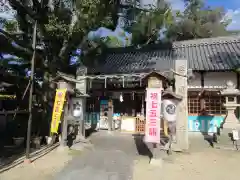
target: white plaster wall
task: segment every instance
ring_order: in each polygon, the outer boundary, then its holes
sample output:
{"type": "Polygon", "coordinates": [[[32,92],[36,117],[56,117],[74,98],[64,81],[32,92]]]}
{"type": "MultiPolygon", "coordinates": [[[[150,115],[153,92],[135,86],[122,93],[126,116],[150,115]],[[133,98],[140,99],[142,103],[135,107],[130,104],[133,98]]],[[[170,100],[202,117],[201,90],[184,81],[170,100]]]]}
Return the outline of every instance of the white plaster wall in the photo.
{"type": "Polygon", "coordinates": [[[237,85],[237,78],[236,73],[232,72],[208,72],[210,73],[205,73],[204,76],[204,88],[222,88],[226,87],[226,82],[229,80],[233,81],[234,84],[237,85]]]}
{"type": "Polygon", "coordinates": [[[199,73],[194,73],[194,78],[189,81],[188,84],[188,89],[195,88],[201,88],[201,74],[199,73]]]}

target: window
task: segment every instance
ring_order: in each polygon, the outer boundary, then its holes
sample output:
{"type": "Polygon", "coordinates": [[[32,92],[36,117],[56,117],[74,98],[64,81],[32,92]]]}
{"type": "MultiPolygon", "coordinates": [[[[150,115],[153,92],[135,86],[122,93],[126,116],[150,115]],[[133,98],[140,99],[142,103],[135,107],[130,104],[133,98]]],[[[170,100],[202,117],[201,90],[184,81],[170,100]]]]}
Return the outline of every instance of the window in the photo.
{"type": "Polygon", "coordinates": [[[216,115],[221,115],[226,113],[226,110],[224,106],[223,105],[225,102],[225,97],[221,96],[218,92],[206,92],[204,95],[205,105],[205,109],[206,113],[216,115]]]}
{"type": "Polygon", "coordinates": [[[190,96],[188,98],[188,112],[190,115],[193,114],[199,114],[200,112],[200,102],[198,97],[194,97],[190,96]]]}
{"type": "Polygon", "coordinates": [[[188,112],[190,115],[193,114],[195,115],[200,113],[200,101],[198,96],[199,92],[194,92],[190,91],[189,93],[188,91],[188,112]]]}
{"type": "Polygon", "coordinates": [[[194,115],[201,115],[199,114],[204,113],[207,115],[221,115],[226,114],[226,110],[224,106],[223,105],[225,102],[225,97],[221,96],[219,92],[215,91],[205,91],[202,97],[201,97],[199,97],[199,92],[188,92],[188,113],[194,115]],[[201,112],[201,106],[200,104],[201,98],[205,99],[204,100],[204,107],[202,107],[203,110],[205,111],[201,112]]]}

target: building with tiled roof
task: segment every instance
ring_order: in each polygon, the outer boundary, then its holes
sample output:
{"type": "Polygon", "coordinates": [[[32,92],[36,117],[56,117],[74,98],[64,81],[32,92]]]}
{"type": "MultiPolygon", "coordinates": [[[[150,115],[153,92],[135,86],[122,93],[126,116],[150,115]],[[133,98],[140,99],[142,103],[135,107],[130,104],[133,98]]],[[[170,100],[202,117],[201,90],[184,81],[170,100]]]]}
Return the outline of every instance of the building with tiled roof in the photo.
{"type": "Polygon", "coordinates": [[[168,69],[173,67],[174,61],[177,59],[188,59],[188,68],[189,68],[195,71],[227,71],[236,69],[240,64],[240,36],[227,36],[225,37],[209,38],[203,39],[184,41],[175,42],[171,44],[158,45],[160,44],[148,45],[141,48],[130,47],[126,48],[118,48],[108,49],[102,56],[99,61],[99,64],[89,70],[89,73],[112,74],[130,73],[137,72],[147,72],[152,70],[161,71],[168,69]]]}
{"type": "Polygon", "coordinates": [[[147,45],[140,48],[133,47],[123,48],[107,49],[105,53],[97,60],[93,67],[89,67],[87,71],[89,75],[119,75],[148,73],[153,71],[162,72],[167,71],[174,67],[175,60],[180,59],[186,59],[188,63],[188,69],[192,69],[194,73],[194,78],[188,82],[188,95],[189,131],[208,132],[216,132],[216,128],[223,120],[226,113],[225,109],[223,106],[225,98],[220,95],[219,91],[225,87],[227,81],[231,80],[239,90],[240,86],[240,78],[239,73],[235,71],[240,65],[240,36],[227,36],[225,37],[221,37],[201,39],[175,42],[171,44],[163,44],[147,45]]]}

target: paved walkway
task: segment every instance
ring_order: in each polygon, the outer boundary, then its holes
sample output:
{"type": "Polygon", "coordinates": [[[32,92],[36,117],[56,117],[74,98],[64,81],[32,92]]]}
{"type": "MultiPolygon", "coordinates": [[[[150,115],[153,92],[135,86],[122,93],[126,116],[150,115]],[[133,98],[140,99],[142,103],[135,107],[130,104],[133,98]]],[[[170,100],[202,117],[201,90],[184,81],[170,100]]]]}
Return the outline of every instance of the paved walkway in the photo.
{"type": "Polygon", "coordinates": [[[133,165],[136,158],[136,149],[132,139],[131,135],[125,135],[121,134],[115,135],[111,135],[105,132],[101,132],[99,133],[93,134],[91,140],[94,146],[93,150],[85,152],[80,156],[74,158],[65,169],[56,176],[56,180],[102,180],[131,180],[132,178],[133,165]]]}

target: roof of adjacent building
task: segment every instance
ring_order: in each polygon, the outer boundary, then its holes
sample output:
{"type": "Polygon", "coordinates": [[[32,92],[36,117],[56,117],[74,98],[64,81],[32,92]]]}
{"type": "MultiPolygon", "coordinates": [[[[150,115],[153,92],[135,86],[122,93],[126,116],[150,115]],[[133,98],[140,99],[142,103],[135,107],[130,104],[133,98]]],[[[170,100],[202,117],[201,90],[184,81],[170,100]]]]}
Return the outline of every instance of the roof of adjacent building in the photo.
{"type": "Polygon", "coordinates": [[[227,36],[225,37],[209,38],[184,41],[180,41],[169,44],[160,44],[148,45],[144,47],[140,48],[133,47],[121,48],[115,48],[109,49],[102,55],[97,64],[93,67],[89,69],[88,73],[113,74],[134,73],[138,73],[154,71],[160,71],[169,70],[170,68],[174,68],[174,64],[175,60],[180,59],[187,59],[188,63],[188,68],[197,71],[224,71],[236,69],[240,64],[240,36],[227,36]]]}

